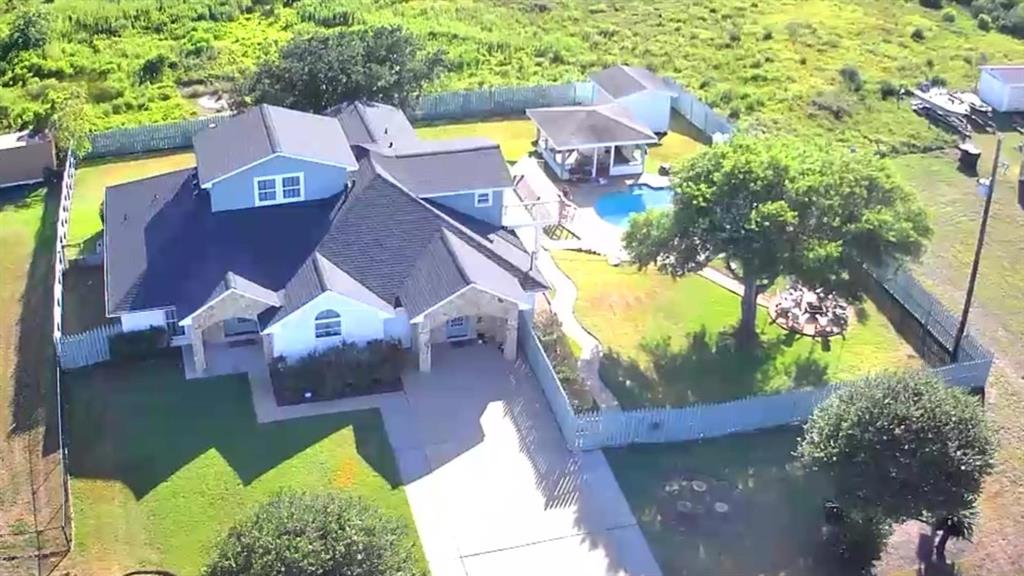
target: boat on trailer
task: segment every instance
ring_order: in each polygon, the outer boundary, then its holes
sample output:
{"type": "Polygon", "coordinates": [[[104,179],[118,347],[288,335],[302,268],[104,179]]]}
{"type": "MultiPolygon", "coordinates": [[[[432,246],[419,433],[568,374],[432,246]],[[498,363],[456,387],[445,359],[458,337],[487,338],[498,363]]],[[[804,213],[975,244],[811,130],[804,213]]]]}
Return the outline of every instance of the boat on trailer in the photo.
{"type": "Polygon", "coordinates": [[[967,104],[972,110],[986,115],[991,114],[993,110],[992,107],[982,101],[979,96],[972,92],[958,92],[953,93],[953,97],[967,104]]]}
{"type": "Polygon", "coordinates": [[[971,110],[971,106],[965,102],[957,98],[944,89],[931,88],[927,90],[920,90],[916,89],[912,90],[912,94],[920,101],[929,107],[936,109],[938,111],[959,116],[966,116],[970,114],[971,110]]]}

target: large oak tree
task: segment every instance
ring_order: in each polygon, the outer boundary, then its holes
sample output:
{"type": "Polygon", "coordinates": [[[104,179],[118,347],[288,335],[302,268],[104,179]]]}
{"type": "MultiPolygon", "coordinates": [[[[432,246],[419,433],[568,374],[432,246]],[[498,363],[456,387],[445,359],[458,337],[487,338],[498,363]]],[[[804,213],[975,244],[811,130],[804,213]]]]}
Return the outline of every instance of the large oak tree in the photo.
{"type": "Polygon", "coordinates": [[[874,155],[826,145],[785,139],[739,136],[726,144],[714,145],[677,167],[673,176],[674,204],[672,211],[649,211],[632,218],[623,245],[640,268],[652,266],[674,277],[700,270],[719,255],[745,288],[736,335],[740,344],[756,341],[756,297],[785,275],[811,285],[831,287],[847,282],[849,270],[863,262],[879,263],[886,258],[904,259],[920,255],[931,232],[926,213],[914,193],[899,182],[886,162],[874,155]]]}
{"type": "Polygon", "coordinates": [[[276,57],[264,61],[239,88],[240,105],[260,103],[273,104],[295,109],[319,113],[332,106],[349,101],[374,101],[407,108],[416,101],[426,85],[435,80],[445,70],[445,59],[440,51],[428,49],[414,36],[399,26],[382,26],[371,28],[350,28],[328,32],[318,32],[294,38],[284,46],[276,57]]]}

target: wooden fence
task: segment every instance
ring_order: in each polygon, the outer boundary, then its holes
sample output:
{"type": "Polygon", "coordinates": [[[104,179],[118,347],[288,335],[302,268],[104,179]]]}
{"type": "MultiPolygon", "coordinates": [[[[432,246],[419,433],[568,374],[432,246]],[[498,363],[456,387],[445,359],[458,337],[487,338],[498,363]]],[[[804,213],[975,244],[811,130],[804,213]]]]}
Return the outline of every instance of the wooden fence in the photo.
{"type": "MultiPolygon", "coordinates": [[[[497,87],[468,91],[443,92],[423,96],[414,108],[406,111],[410,120],[423,122],[468,120],[523,115],[528,108],[555,106],[588,105],[594,102],[594,86],[592,82],[573,82],[569,83],[528,86],[497,87]]],[[[195,134],[229,113],[173,122],[118,129],[96,133],[90,136],[91,151],[82,158],[96,158],[186,148],[190,148],[195,134]]],[[[707,135],[709,140],[716,134],[731,135],[734,131],[728,121],[672,80],[669,84],[677,89],[677,96],[673,100],[673,107],[707,135]]]]}
{"type": "Polygon", "coordinates": [[[563,84],[511,87],[496,87],[472,91],[450,92],[426,95],[422,98],[414,109],[406,112],[411,120],[418,121],[460,120],[517,115],[523,115],[528,108],[559,106],[584,105],[591,104],[594,99],[594,86],[590,81],[563,84]]]}
{"type": "Polygon", "coordinates": [[[90,136],[91,150],[83,158],[94,158],[187,148],[191,148],[194,135],[229,114],[219,114],[200,118],[195,118],[172,122],[117,129],[95,133],[90,136]]]}
{"type": "MultiPolygon", "coordinates": [[[[575,451],[642,443],[678,442],[760,430],[805,422],[817,406],[844,384],[840,383],[816,388],[800,388],[773,395],[753,396],[729,402],[696,405],[679,408],[650,408],[634,410],[597,410],[576,414],[527,321],[520,321],[520,344],[524,356],[531,366],[551,407],[569,448],[575,451]]],[[[886,267],[867,271],[928,331],[938,331],[932,336],[951,345],[950,322],[955,322],[955,317],[905,270],[886,267]]],[[[931,370],[949,385],[971,390],[984,388],[991,371],[994,356],[973,335],[967,334],[960,361],[931,370]]]]}
{"type": "Polygon", "coordinates": [[[60,364],[63,369],[68,370],[82,367],[110,360],[109,337],[121,333],[122,329],[119,323],[104,325],[82,333],[62,337],[60,343],[60,364]]]}
{"type": "Polygon", "coordinates": [[[710,141],[728,138],[734,134],[735,129],[727,119],[716,112],[709,106],[703,102],[672,79],[665,80],[674,89],[675,95],[672,101],[672,107],[696,127],[706,134],[710,141]]]}

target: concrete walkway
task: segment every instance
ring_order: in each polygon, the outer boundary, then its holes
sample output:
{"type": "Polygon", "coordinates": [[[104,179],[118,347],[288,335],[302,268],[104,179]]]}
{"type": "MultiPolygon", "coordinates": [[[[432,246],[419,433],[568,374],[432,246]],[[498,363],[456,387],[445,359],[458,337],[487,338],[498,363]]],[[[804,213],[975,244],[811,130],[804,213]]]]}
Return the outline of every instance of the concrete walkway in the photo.
{"type": "Polygon", "coordinates": [[[619,409],[620,405],[614,395],[603,382],[599,373],[599,367],[602,351],[600,342],[583,327],[575,316],[574,307],[578,293],[576,286],[567,275],[563,273],[547,250],[542,249],[538,253],[536,263],[539,270],[555,291],[555,296],[551,303],[551,309],[559,320],[566,335],[577,343],[581,350],[579,362],[580,375],[597,403],[603,409],[619,409]]]}
{"type": "Polygon", "coordinates": [[[585,576],[661,576],[660,570],[602,452],[570,453],[533,375],[524,363],[505,361],[498,350],[481,344],[457,348],[436,345],[432,373],[406,372],[404,392],[287,407],[276,407],[268,381],[252,380],[254,406],[261,422],[378,407],[396,458],[420,539],[433,576],[507,576],[562,574],[585,576]]]}

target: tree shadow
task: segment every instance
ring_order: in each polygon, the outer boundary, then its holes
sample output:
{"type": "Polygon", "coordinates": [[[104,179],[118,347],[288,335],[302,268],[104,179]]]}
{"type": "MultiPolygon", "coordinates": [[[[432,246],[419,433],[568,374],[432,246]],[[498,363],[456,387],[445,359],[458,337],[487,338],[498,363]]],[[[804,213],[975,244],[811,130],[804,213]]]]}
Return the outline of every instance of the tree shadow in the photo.
{"type": "Polygon", "coordinates": [[[279,465],[346,427],[353,427],[357,452],[363,460],[394,487],[402,483],[379,412],[375,410],[320,416],[263,424],[256,422],[248,379],[245,374],[185,381],[179,359],[161,358],[136,363],[106,364],[71,373],[67,379],[68,432],[73,448],[70,452],[69,465],[72,476],[122,481],[139,500],[202,454],[214,449],[231,467],[245,486],[279,465]]]}
{"type": "MultiPolygon", "coordinates": [[[[686,336],[686,345],[675,347],[670,336],[641,341],[640,351],[647,360],[644,364],[613,349],[604,351],[600,369],[602,379],[625,409],[649,406],[683,406],[692,404],[724,402],[762,393],[783,376],[775,360],[784,350],[793,346],[801,337],[790,333],[771,339],[762,339],[755,347],[747,349],[738,345],[731,331],[724,331],[712,337],[704,327],[686,336]]],[[[793,370],[789,377],[797,387],[818,386],[827,382],[828,366],[812,354],[796,359],[786,370],[793,370]]]]}

